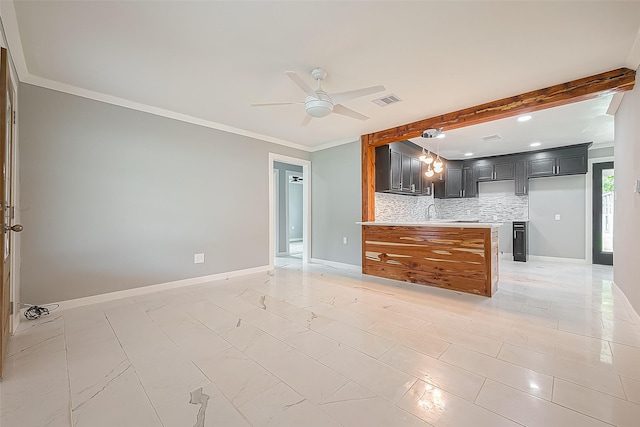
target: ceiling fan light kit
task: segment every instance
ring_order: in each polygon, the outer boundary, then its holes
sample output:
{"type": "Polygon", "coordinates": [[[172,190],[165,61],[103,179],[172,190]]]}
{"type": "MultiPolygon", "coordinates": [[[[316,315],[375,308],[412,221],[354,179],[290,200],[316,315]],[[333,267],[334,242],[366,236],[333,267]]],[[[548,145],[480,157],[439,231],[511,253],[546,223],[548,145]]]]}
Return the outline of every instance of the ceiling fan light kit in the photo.
{"type": "MultiPolygon", "coordinates": [[[[307,94],[304,103],[307,114],[300,125],[306,126],[312,118],[322,118],[334,113],[363,121],[369,118],[341,104],[349,100],[380,92],[385,90],[384,86],[376,86],[349,91],[331,94],[326,92],[322,89],[322,82],[328,75],[327,71],[321,68],[314,68],[311,72],[312,77],[317,81],[318,85],[317,90],[313,90],[298,74],[293,71],[288,71],[284,73],[301,89],[307,94]]],[[[302,104],[299,102],[278,102],[272,103],[251,104],[253,106],[268,106],[279,105],[302,104]]]]}
{"type": "Polygon", "coordinates": [[[333,104],[330,97],[324,92],[317,91],[317,98],[312,96],[307,96],[305,99],[305,107],[306,113],[315,118],[320,118],[325,117],[330,114],[333,110],[333,104]]]}

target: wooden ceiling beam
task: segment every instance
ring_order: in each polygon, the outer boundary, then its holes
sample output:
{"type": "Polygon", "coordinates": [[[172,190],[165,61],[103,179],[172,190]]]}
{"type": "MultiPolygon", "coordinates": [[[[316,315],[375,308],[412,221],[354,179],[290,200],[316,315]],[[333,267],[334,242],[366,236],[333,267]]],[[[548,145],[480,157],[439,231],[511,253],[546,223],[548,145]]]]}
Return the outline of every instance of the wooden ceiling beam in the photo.
{"type": "Polygon", "coordinates": [[[621,68],[599,74],[506,98],[449,113],[384,130],[367,135],[366,142],[373,147],[421,136],[423,131],[430,128],[444,128],[445,131],[514,116],[594,98],[600,96],[632,90],[635,82],[635,71],[627,68],[621,68]]]}

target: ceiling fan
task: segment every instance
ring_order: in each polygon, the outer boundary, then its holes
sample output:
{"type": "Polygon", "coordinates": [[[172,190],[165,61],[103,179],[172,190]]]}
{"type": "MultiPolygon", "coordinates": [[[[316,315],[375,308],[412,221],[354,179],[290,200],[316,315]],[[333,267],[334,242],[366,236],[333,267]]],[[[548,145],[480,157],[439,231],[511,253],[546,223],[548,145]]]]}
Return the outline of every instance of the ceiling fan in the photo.
{"type": "Polygon", "coordinates": [[[344,106],[343,103],[349,100],[383,91],[386,89],[382,85],[336,93],[328,93],[323,90],[321,84],[327,75],[327,71],[321,68],[316,68],[311,71],[312,77],[318,82],[318,88],[314,91],[295,71],[288,71],[284,73],[300,88],[308,95],[303,102],[279,102],[252,104],[252,106],[266,106],[300,104],[304,104],[306,113],[301,125],[306,126],[312,118],[319,118],[327,116],[331,113],[335,113],[363,121],[368,119],[368,117],[344,106]]]}

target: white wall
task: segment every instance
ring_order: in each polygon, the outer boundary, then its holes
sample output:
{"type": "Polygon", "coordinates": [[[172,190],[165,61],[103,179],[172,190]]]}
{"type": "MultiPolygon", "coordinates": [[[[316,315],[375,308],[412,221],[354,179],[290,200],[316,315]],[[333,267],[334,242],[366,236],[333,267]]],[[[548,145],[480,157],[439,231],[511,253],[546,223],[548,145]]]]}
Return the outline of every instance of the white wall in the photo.
{"type": "Polygon", "coordinates": [[[615,152],[614,156],[615,166],[614,247],[614,280],[618,287],[622,290],[637,312],[640,313],[640,194],[634,191],[635,181],[640,179],[640,116],[640,90],[637,82],[635,89],[626,93],[618,110],[615,117],[615,152]]]}
{"type": "Polygon", "coordinates": [[[190,278],[269,265],[269,233],[268,214],[269,152],[306,159],[309,153],[274,144],[29,85],[20,85],[21,180],[22,188],[21,212],[25,229],[22,238],[22,301],[37,304],[70,299],[190,278]],[[193,264],[194,253],[205,253],[205,264],[193,264]]]}

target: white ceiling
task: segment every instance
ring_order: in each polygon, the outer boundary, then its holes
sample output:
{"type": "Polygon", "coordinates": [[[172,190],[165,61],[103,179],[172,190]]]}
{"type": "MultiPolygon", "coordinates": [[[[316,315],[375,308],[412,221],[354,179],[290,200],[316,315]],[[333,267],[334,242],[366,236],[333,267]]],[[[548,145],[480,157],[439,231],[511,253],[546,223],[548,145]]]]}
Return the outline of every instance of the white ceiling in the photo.
{"type": "Polygon", "coordinates": [[[445,132],[445,137],[441,139],[412,138],[410,141],[435,152],[448,159],[462,159],[529,151],[589,142],[593,143],[592,148],[612,145],[614,133],[614,117],[606,113],[613,96],[609,95],[585,101],[530,113],[531,119],[524,122],[518,122],[517,117],[513,117],[457,129],[445,132]],[[498,135],[500,139],[483,140],[483,138],[498,135]],[[532,148],[531,143],[540,143],[532,148]],[[472,156],[465,156],[465,153],[472,153],[472,156]]]}
{"type": "MultiPolygon", "coordinates": [[[[365,134],[621,67],[637,68],[630,55],[640,27],[640,2],[443,2],[346,2],[330,1],[256,2],[238,1],[226,2],[56,1],[1,1],[2,22],[22,81],[285,144],[311,150],[353,140],[365,134]],[[310,70],[321,66],[330,72],[324,84],[326,91],[337,92],[382,84],[387,91],[348,102],[344,105],[370,117],[365,123],[334,114],[300,127],[304,112],[302,105],[255,108],[250,103],[277,101],[302,101],[305,94],[284,75],[285,70],[297,71],[311,86],[310,70]],[[370,100],[393,93],[404,101],[383,108],[370,100]]],[[[546,127],[548,142],[572,139],[564,134],[576,132],[571,143],[612,139],[612,121],[602,116],[605,100],[600,98],[587,107],[566,108],[567,116],[546,127]],[[579,123],[569,127],[568,117],[579,123]]],[[[498,132],[504,139],[498,151],[507,151],[530,139],[523,127],[511,134],[508,124],[493,130],[487,125],[450,132],[446,140],[451,149],[463,153],[480,136],[498,132]]],[[[531,128],[541,119],[526,123],[531,128]]],[[[470,151],[481,152],[476,143],[470,151]]]]}

